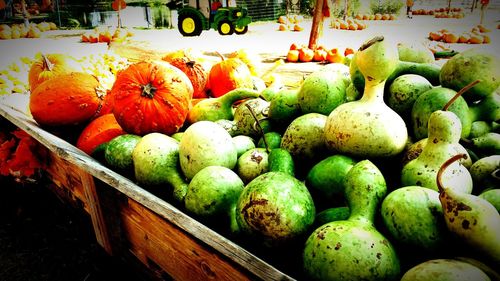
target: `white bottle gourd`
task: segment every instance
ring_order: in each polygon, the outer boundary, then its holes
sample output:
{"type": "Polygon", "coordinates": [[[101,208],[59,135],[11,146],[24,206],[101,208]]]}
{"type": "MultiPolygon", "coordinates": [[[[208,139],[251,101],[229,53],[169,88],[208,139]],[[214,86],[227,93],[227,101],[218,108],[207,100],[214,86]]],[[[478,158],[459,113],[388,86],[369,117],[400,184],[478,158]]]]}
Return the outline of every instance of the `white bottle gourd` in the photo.
{"type": "Polygon", "coordinates": [[[395,69],[399,60],[397,46],[378,35],[361,46],[354,56],[355,63],[365,78],[365,86],[363,95],[360,100],[344,103],[332,111],[328,117],[325,126],[325,139],[327,147],[331,150],[363,158],[379,158],[395,156],[403,151],[408,139],[408,134],[405,122],[398,114],[384,103],[384,88],[386,80],[395,69]]]}

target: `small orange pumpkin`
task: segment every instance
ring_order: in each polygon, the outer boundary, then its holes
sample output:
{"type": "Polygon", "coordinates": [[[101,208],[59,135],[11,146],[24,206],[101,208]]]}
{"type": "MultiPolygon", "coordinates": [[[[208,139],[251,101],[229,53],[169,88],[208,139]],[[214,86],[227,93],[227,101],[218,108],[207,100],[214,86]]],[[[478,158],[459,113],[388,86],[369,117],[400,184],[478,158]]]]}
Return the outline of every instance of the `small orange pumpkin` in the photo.
{"type": "Polygon", "coordinates": [[[193,98],[207,98],[208,96],[206,89],[208,77],[208,73],[206,69],[205,69],[203,65],[187,57],[182,57],[178,58],[175,58],[169,63],[178,68],[185,73],[191,82],[193,87],[193,98]]]}
{"type": "Polygon", "coordinates": [[[307,47],[297,50],[299,51],[299,61],[304,62],[310,62],[313,60],[314,56],[314,51],[311,49],[307,47]]]}
{"type": "Polygon", "coordinates": [[[99,113],[105,93],[96,77],[87,73],[79,72],[73,72],[68,74],[61,74],[48,80],[37,86],[30,96],[29,107],[33,117],[40,125],[53,126],[75,125],[84,123],[92,119],[99,113]]]}
{"type": "Polygon", "coordinates": [[[72,72],[81,71],[81,69],[73,58],[67,55],[63,54],[48,54],[46,55],[42,55],[33,62],[28,73],[28,82],[30,89],[30,91],[34,91],[35,88],[43,82],[47,80],[60,74],[66,74],[72,72]]]}
{"type": "Polygon", "coordinates": [[[295,49],[290,49],[287,54],[287,61],[290,62],[298,62],[299,58],[299,50],[295,49]]]}
{"type": "Polygon", "coordinates": [[[229,58],[225,59],[224,57],[220,56],[222,60],[214,64],[209,71],[209,79],[210,89],[213,97],[219,97],[226,94],[228,92],[237,88],[253,88],[253,82],[251,73],[247,65],[239,58],[229,58]]]}
{"type": "Polygon", "coordinates": [[[118,123],[127,133],[135,134],[141,136],[149,133],[156,132],[170,135],[178,131],[183,125],[188,113],[191,103],[193,91],[193,87],[188,77],[179,69],[164,61],[154,61],[150,62],[142,61],[130,65],[118,73],[115,81],[111,90],[111,94],[113,99],[113,113],[118,123]]]}
{"type": "Polygon", "coordinates": [[[76,147],[88,154],[92,154],[95,149],[101,144],[109,141],[115,137],[126,133],[121,127],[116,120],[112,113],[108,113],[101,116],[91,121],[83,130],[78,139],[76,143],[76,147]]]}

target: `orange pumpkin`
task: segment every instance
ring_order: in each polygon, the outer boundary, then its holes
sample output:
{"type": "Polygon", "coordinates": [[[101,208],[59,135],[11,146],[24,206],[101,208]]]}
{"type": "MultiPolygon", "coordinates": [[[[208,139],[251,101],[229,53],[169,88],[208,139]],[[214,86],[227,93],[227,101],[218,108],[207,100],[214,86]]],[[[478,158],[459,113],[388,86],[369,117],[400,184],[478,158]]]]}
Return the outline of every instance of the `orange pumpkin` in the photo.
{"type": "Polygon", "coordinates": [[[321,48],[318,48],[314,50],[314,54],[313,61],[320,62],[326,60],[326,56],[327,52],[325,49],[321,48]]]}
{"type": "Polygon", "coordinates": [[[447,43],[457,43],[459,39],[459,36],[455,35],[457,34],[451,33],[445,33],[443,36],[443,40],[447,43]]]}
{"type": "Polygon", "coordinates": [[[298,50],[299,52],[299,61],[304,62],[310,62],[313,60],[314,56],[314,51],[311,49],[306,47],[298,50]]]}
{"type": "Polygon", "coordinates": [[[299,50],[295,49],[290,49],[287,54],[287,61],[290,62],[298,62],[299,58],[299,50]]]}
{"type": "Polygon", "coordinates": [[[247,65],[243,61],[238,58],[230,58],[226,59],[221,56],[222,60],[214,64],[209,71],[209,80],[210,88],[213,97],[219,97],[226,94],[228,92],[237,88],[253,88],[253,82],[251,73],[247,65]]]}
{"type": "Polygon", "coordinates": [[[193,87],[185,73],[168,63],[161,61],[148,62],[144,61],[132,64],[117,74],[116,79],[111,90],[111,94],[113,98],[113,113],[118,123],[127,133],[139,135],[144,135],[153,132],[157,132],[169,135],[178,131],[182,126],[187,116],[190,106],[193,93],[193,87]]]}
{"type": "Polygon", "coordinates": [[[33,92],[35,88],[43,82],[47,80],[60,74],[66,74],[71,72],[80,71],[81,69],[73,58],[67,55],[63,54],[48,54],[46,55],[42,55],[33,62],[30,68],[28,75],[28,82],[31,92],[33,92]]]}
{"type": "Polygon", "coordinates": [[[109,141],[115,137],[126,133],[121,127],[116,120],[112,113],[108,113],[97,118],[93,120],[84,128],[79,137],[76,143],[76,147],[88,154],[92,154],[95,149],[101,144],[109,141]]]}
{"type": "Polygon", "coordinates": [[[33,117],[40,125],[53,126],[75,125],[87,122],[96,116],[99,112],[105,92],[100,86],[99,82],[95,76],[81,72],[74,72],[67,74],[62,74],[45,81],[36,87],[30,96],[29,107],[33,117]]]}
{"type": "Polygon", "coordinates": [[[169,63],[178,68],[185,73],[191,82],[193,87],[193,98],[207,98],[208,96],[206,89],[207,82],[208,78],[208,73],[203,65],[187,57],[183,57],[179,58],[175,58],[169,63]]]}

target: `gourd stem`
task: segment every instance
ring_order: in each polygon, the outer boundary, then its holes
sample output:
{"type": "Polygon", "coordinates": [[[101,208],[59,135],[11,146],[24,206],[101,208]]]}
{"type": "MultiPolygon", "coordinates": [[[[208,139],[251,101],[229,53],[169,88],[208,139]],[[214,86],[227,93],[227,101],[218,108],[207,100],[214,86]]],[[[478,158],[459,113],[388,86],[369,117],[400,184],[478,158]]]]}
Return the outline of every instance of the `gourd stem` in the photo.
{"type": "Polygon", "coordinates": [[[437,182],[437,186],[439,191],[439,193],[441,193],[445,190],[444,189],[441,178],[446,168],[454,162],[461,159],[467,159],[467,155],[465,154],[458,154],[450,158],[443,163],[438,171],[436,178],[437,182]]]}
{"type": "Polygon", "coordinates": [[[142,92],[141,96],[150,97],[148,98],[153,98],[155,94],[157,89],[150,83],[149,83],[145,85],[142,85],[141,88],[142,92]]]}
{"type": "Polygon", "coordinates": [[[48,58],[48,57],[43,54],[42,53],[43,64],[43,68],[47,68],[50,71],[52,71],[54,67],[54,65],[48,58]]]}
{"type": "Polygon", "coordinates": [[[259,133],[260,133],[264,143],[266,150],[267,153],[269,153],[269,147],[266,140],[265,135],[259,120],[255,114],[252,108],[247,104],[245,104],[245,105],[254,119],[255,120],[255,124],[257,125],[259,129],[259,133]]]}
{"type": "Polygon", "coordinates": [[[447,111],[449,107],[453,104],[453,102],[457,99],[464,93],[473,87],[481,81],[479,80],[475,80],[464,87],[448,101],[442,110],[445,111],[447,111]]]}
{"type": "Polygon", "coordinates": [[[358,51],[362,51],[368,48],[374,44],[376,43],[384,40],[384,37],[382,36],[376,36],[368,41],[362,45],[360,47],[358,51]]]}

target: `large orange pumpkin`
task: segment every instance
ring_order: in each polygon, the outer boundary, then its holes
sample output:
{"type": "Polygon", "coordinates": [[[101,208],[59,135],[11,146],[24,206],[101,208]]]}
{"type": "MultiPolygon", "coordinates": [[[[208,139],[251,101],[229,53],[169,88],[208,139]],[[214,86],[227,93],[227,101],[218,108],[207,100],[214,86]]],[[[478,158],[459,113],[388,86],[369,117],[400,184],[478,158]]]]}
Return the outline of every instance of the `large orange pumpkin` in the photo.
{"type": "Polygon", "coordinates": [[[253,88],[253,82],[251,73],[247,65],[243,61],[238,58],[230,58],[226,59],[222,58],[220,62],[215,63],[210,70],[209,75],[209,83],[211,92],[213,97],[219,97],[226,94],[228,92],[237,88],[253,88]]]}
{"type": "Polygon", "coordinates": [[[66,74],[72,72],[81,71],[81,67],[79,67],[78,63],[71,57],[67,55],[63,54],[48,54],[46,55],[42,55],[35,60],[32,64],[29,71],[28,76],[28,81],[31,93],[35,88],[43,82],[60,74],[66,74]]]}
{"type": "Polygon", "coordinates": [[[76,147],[77,147],[89,155],[101,144],[109,141],[115,137],[120,135],[125,134],[125,132],[118,123],[112,113],[108,113],[101,116],[93,120],[84,128],[79,137],[76,143],[76,147]]]}
{"type": "Polygon", "coordinates": [[[193,98],[207,98],[208,96],[206,89],[208,77],[208,73],[202,64],[195,61],[187,57],[178,57],[180,58],[175,58],[169,63],[178,68],[186,74],[191,82],[193,87],[193,98]]]}
{"type": "Polygon", "coordinates": [[[193,87],[188,77],[182,71],[168,63],[160,61],[152,62],[147,62],[143,61],[132,64],[118,73],[115,81],[111,90],[111,94],[113,98],[113,112],[116,119],[122,128],[129,133],[139,135],[144,135],[153,132],[163,133],[169,135],[178,131],[183,124],[187,116],[189,110],[193,92],[193,87]]]}
{"type": "Polygon", "coordinates": [[[73,72],[68,74],[62,74],[48,80],[37,86],[30,96],[29,107],[33,117],[40,125],[53,126],[75,125],[85,123],[97,116],[102,105],[102,101],[106,91],[100,87],[100,83],[95,76],[81,72],[73,72]]]}

